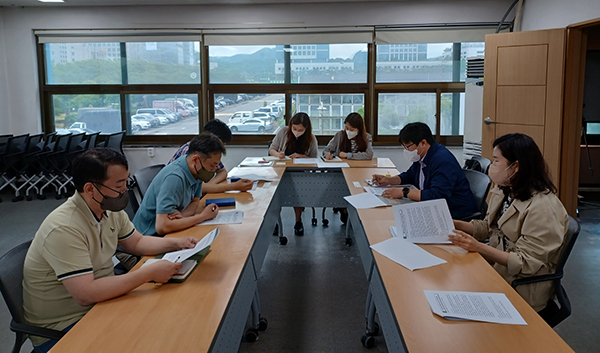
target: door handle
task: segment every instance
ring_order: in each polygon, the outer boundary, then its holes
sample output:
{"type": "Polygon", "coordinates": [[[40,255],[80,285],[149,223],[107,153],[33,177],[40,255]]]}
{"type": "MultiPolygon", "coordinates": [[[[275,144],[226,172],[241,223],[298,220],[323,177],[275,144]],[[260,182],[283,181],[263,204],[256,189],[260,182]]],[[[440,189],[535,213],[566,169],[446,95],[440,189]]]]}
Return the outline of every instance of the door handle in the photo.
{"type": "Polygon", "coordinates": [[[498,122],[493,121],[490,117],[486,117],[484,120],[484,123],[487,125],[495,124],[498,122]]]}

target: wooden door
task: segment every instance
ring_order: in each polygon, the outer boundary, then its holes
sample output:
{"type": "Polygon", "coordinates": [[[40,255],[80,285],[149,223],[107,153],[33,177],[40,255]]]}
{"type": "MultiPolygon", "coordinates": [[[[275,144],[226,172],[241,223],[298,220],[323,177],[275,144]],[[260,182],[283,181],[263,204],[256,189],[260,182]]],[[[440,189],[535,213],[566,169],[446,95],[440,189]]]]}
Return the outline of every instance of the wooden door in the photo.
{"type": "Polygon", "coordinates": [[[493,141],[498,137],[508,133],[520,132],[531,136],[537,143],[547,162],[553,179],[556,185],[560,185],[561,140],[563,105],[563,91],[565,59],[565,28],[548,30],[486,35],[485,42],[484,88],[482,150],[482,155],[491,159],[493,141]]]}

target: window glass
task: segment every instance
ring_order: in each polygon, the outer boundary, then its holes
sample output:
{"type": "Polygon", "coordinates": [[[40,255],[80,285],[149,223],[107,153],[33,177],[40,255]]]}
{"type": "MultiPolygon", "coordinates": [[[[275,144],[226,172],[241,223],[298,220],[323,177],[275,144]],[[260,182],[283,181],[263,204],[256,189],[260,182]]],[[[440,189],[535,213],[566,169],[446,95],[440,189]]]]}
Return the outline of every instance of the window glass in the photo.
{"type": "Polygon", "coordinates": [[[435,136],[436,132],[436,120],[435,116],[436,108],[436,93],[382,93],[378,95],[378,133],[381,135],[398,135],[400,130],[407,124],[413,122],[422,122],[427,124],[435,136]]]}
{"type": "Polygon", "coordinates": [[[586,133],[589,135],[600,135],[600,123],[594,122],[587,122],[586,125],[586,133]]]}
{"type": "Polygon", "coordinates": [[[121,62],[120,43],[47,43],[44,48],[45,54],[46,76],[46,84],[53,84],[70,85],[73,84],[122,84],[121,69],[121,62]]]}
{"type": "Polygon", "coordinates": [[[198,94],[131,94],[126,96],[126,100],[128,108],[126,112],[128,126],[127,127],[128,134],[143,135],[194,135],[199,133],[198,104],[198,94]]]}
{"type": "Polygon", "coordinates": [[[313,134],[318,135],[333,135],[344,128],[344,121],[347,115],[353,112],[357,112],[364,116],[364,104],[360,103],[356,104],[352,102],[364,102],[364,94],[329,94],[297,94],[293,96],[293,101],[307,101],[311,104],[293,106],[293,114],[300,112],[304,112],[310,115],[313,134]]]}
{"type": "Polygon", "coordinates": [[[441,93],[441,105],[440,109],[441,113],[440,130],[440,135],[464,135],[464,103],[465,95],[463,91],[459,93],[441,93]]]}
{"type": "Polygon", "coordinates": [[[234,134],[265,134],[272,135],[276,133],[281,126],[285,126],[285,94],[227,93],[216,93],[214,96],[214,119],[218,119],[226,123],[234,134]]]}
{"type": "Polygon", "coordinates": [[[88,133],[99,132],[103,134],[108,134],[122,131],[120,100],[118,94],[98,95],[91,94],[67,95],[58,94],[52,96],[52,107],[53,123],[55,130],[59,133],[72,133],[84,132],[88,133]]]}
{"type": "MultiPolygon", "coordinates": [[[[306,44],[304,45],[279,45],[275,48],[283,55],[284,51],[290,51],[291,83],[367,83],[367,44],[306,44]]],[[[283,61],[276,63],[276,71],[283,73],[284,65],[283,61]]]]}
{"type": "Polygon", "coordinates": [[[209,79],[210,83],[221,83],[225,84],[232,83],[284,83],[284,75],[283,70],[277,70],[277,63],[283,63],[283,51],[277,51],[274,45],[270,46],[209,46],[209,79]]]}
{"type": "Polygon", "coordinates": [[[200,84],[200,54],[199,50],[200,46],[200,42],[135,42],[126,44],[128,84],[200,84]]]}
{"type": "Polygon", "coordinates": [[[466,58],[474,56],[483,56],[485,43],[480,42],[472,43],[422,43],[400,44],[377,45],[376,82],[380,83],[403,82],[465,82],[466,58]],[[459,58],[454,59],[454,50],[460,50],[459,58]]]}

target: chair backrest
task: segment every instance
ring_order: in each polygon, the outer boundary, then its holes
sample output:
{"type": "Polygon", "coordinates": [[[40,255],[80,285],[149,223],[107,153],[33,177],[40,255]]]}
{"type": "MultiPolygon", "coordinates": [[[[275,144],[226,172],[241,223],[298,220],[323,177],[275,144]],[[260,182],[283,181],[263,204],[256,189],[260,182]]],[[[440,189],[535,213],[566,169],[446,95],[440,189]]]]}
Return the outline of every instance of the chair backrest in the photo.
{"type": "Polygon", "coordinates": [[[97,146],[96,145],[97,139],[100,133],[101,132],[97,132],[88,135],[86,140],[79,145],[85,150],[88,150],[93,148],[97,146]]]}
{"type": "Polygon", "coordinates": [[[465,165],[464,165],[463,169],[467,170],[474,170],[487,174],[490,164],[491,166],[491,162],[492,161],[487,158],[479,156],[472,156],[469,160],[465,161],[465,165]]]}
{"type": "Polygon", "coordinates": [[[68,148],[68,152],[72,152],[76,151],[78,146],[82,143],[85,136],[85,133],[78,133],[80,134],[76,134],[72,135],[71,140],[67,148],[68,148]]]}
{"type": "Polygon", "coordinates": [[[467,179],[469,182],[471,191],[474,197],[477,209],[483,215],[485,215],[487,206],[486,201],[487,195],[491,186],[492,182],[488,175],[478,171],[467,169],[463,171],[467,179]]]}
{"type": "Polygon", "coordinates": [[[577,239],[580,232],[580,227],[579,222],[575,219],[569,215],[569,226],[563,242],[563,246],[557,265],[556,273],[562,273],[567,260],[573,248],[574,244],[577,239]]]}
{"type": "Polygon", "coordinates": [[[26,150],[28,141],[29,141],[29,134],[24,134],[22,135],[14,136],[9,138],[6,146],[5,153],[8,154],[23,152],[26,150]]]}
{"type": "Polygon", "coordinates": [[[267,155],[270,155],[270,151],[273,140],[271,140],[268,142],[267,155]]]}
{"type": "Polygon", "coordinates": [[[120,132],[114,133],[106,136],[106,138],[102,145],[104,147],[110,148],[119,152],[124,155],[122,148],[123,139],[125,134],[125,130],[120,132]]]}
{"type": "Polygon", "coordinates": [[[10,138],[14,135],[10,134],[5,134],[7,135],[0,135],[0,153],[1,155],[4,151],[8,142],[9,138],[10,138]]]}
{"type": "Polygon", "coordinates": [[[52,141],[57,137],[57,132],[52,132],[48,134],[47,134],[44,139],[44,143],[42,147],[41,145],[43,151],[53,151],[54,149],[55,142],[52,141]]]}
{"type": "Polygon", "coordinates": [[[124,209],[127,214],[128,215],[130,220],[133,221],[135,214],[139,208],[139,204],[134,190],[131,186],[128,190],[129,200],[129,202],[125,209],[124,209]]]}
{"type": "Polygon", "coordinates": [[[164,164],[154,165],[150,166],[140,169],[134,173],[133,177],[138,187],[139,193],[141,197],[140,204],[142,200],[151,183],[154,178],[165,166],[164,164]]]}
{"type": "Polygon", "coordinates": [[[23,276],[23,267],[26,255],[32,241],[30,240],[15,247],[0,258],[0,291],[15,322],[20,323],[25,323],[24,318],[22,286],[23,276]]]}
{"type": "Polygon", "coordinates": [[[58,135],[56,140],[54,144],[53,152],[66,151],[70,143],[72,136],[71,132],[70,134],[58,135]]]}
{"type": "Polygon", "coordinates": [[[30,153],[36,151],[36,150],[40,150],[39,147],[40,144],[44,144],[42,140],[44,135],[42,132],[41,134],[31,135],[29,139],[27,147],[25,151],[26,153],[30,153]]]}

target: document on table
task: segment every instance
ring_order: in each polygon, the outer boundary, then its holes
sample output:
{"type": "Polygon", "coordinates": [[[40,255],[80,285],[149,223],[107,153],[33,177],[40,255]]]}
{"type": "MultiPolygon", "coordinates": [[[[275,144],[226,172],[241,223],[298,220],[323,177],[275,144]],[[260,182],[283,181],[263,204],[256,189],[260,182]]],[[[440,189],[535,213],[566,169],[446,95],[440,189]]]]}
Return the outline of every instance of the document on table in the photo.
{"type": "Polygon", "coordinates": [[[453,291],[439,291],[423,290],[433,313],[449,320],[462,320],[479,321],[503,324],[528,325],[509,300],[504,293],[465,292],[453,291]]]}
{"type": "Polygon", "coordinates": [[[284,156],[284,158],[280,158],[273,156],[266,156],[261,158],[266,161],[287,161],[292,159],[288,156],[284,156]]]}
{"type": "Polygon", "coordinates": [[[210,232],[196,244],[194,248],[175,251],[167,253],[163,256],[163,259],[168,260],[172,262],[182,262],[212,244],[213,241],[215,240],[219,233],[219,228],[216,228],[210,232]]]}
{"type": "Polygon", "coordinates": [[[268,161],[263,159],[263,157],[246,157],[240,164],[240,166],[245,167],[270,167],[273,165],[273,161],[268,161]]]}
{"type": "Polygon", "coordinates": [[[273,168],[256,168],[236,167],[228,172],[228,178],[235,178],[248,179],[254,181],[273,181],[278,179],[278,175],[273,168]]]}
{"type": "Polygon", "coordinates": [[[445,199],[431,200],[397,205],[392,207],[396,225],[396,229],[397,235],[414,243],[427,244],[449,244],[448,235],[452,234],[454,227],[452,219],[445,199]]]}
{"type": "Polygon", "coordinates": [[[293,164],[317,164],[317,166],[319,162],[319,158],[294,158],[293,160],[293,164]]]}
{"type": "Polygon", "coordinates": [[[227,224],[237,224],[242,223],[244,214],[242,210],[224,210],[219,212],[215,218],[203,222],[196,225],[206,225],[227,224]]]}
{"type": "Polygon", "coordinates": [[[373,194],[377,196],[382,196],[382,194],[386,189],[393,188],[401,188],[408,187],[409,189],[418,190],[415,186],[408,184],[404,185],[400,185],[382,186],[364,186],[365,191],[369,193],[373,194]]]}
{"type": "Polygon", "coordinates": [[[329,162],[327,163],[334,162],[342,162],[342,159],[339,157],[338,156],[334,156],[332,159],[328,160],[324,157],[322,156],[320,157],[323,162],[329,162]]]}
{"type": "Polygon", "coordinates": [[[319,167],[317,168],[349,168],[349,167],[348,163],[330,162],[325,162],[321,160],[318,160],[317,166],[319,167]]]}
{"type": "MultiPolygon", "coordinates": [[[[455,245],[443,244],[437,244],[439,245],[435,245],[435,246],[448,252],[454,254],[464,254],[468,253],[468,251],[460,247],[455,245]]],[[[393,237],[398,237],[396,227],[394,226],[390,226],[389,228],[390,232],[393,237]]]]}
{"type": "Polygon", "coordinates": [[[416,269],[422,269],[446,263],[446,261],[431,254],[417,245],[398,237],[393,237],[377,244],[372,245],[371,248],[384,256],[412,271],[416,269]]]}
{"type": "Polygon", "coordinates": [[[366,193],[360,193],[360,194],[349,196],[345,196],[344,199],[350,203],[354,207],[357,209],[373,208],[378,207],[387,206],[387,204],[374,195],[366,193]]]}

